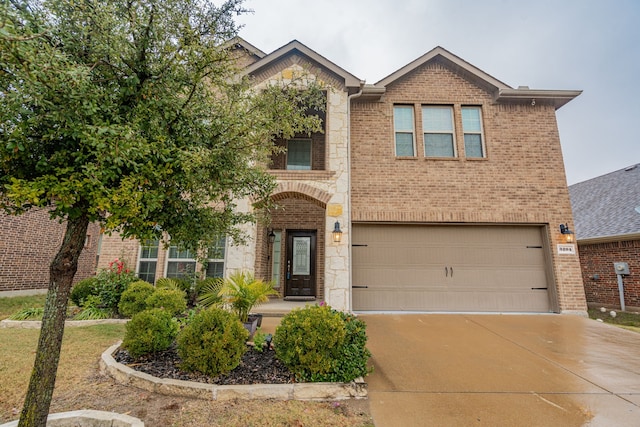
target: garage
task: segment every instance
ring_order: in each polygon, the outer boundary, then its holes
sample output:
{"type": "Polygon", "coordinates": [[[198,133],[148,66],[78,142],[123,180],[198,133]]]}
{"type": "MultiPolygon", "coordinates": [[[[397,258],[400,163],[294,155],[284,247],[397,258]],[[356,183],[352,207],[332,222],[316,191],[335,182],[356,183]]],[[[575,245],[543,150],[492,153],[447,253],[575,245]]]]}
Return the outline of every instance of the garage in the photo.
{"type": "Polygon", "coordinates": [[[550,298],[553,294],[543,236],[544,227],[539,226],[475,225],[427,226],[421,225],[354,224],[352,232],[353,287],[352,294],[354,311],[436,311],[491,312],[552,312],[550,298]]]}

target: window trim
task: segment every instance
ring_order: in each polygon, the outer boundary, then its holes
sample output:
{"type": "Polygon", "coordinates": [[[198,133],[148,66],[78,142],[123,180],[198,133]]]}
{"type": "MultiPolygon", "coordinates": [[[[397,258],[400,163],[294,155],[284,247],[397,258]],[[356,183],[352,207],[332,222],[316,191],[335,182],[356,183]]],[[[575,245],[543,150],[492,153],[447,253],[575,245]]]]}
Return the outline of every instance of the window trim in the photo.
{"type": "Polygon", "coordinates": [[[465,154],[465,159],[483,159],[487,158],[485,138],[484,130],[483,117],[482,106],[476,105],[461,105],[460,112],[462,126],[465,154]],[[464,128],[463,109],[473,109],[477,110],[479,114],[480,131],[466,131],[464,128]],[[480,135],[480,147],[482,151],[482,155],[479,157],[475,156],[470,158],[467,154],[466,141],[464,141],[464,136],[468,134],[471,135],[480,135]]]}
{"type": "MultiPolygon", "coordinates": [[[[221,263],[222,265],[222,276],[220,277],[224,277],[225,270],[226,266],[226,257],[228,248],[227,244],[228,240],[226,236],[222,236],[217,239],[223,239],[222,252],[223,250],[222,257],[223,258],[207,258],[207,267],[208,269],[209,263],[215,262],[213,263],[221,263]]],[[[206,274],[206,268],[204,272],[205,274],[205,278],[209,277],[211,277],[206,274]]]]}
{"type": "Polygon", "coordinates": [[[166,256],[164,272],[164,277],[169,278],[179,278],[182,276],[169,276],[168,267],[171,262],[176,263],[183,262],[194,263],[194,269],[193,274],[197,273],[197,260],[194,258],[171,258],[170,253],[172,248],[176,248],[177,252],[183,251],[176,245],[170,245],[166,251],[166,256]]]}
{"type": "Polygon", "coordinates": [[[415,158],[417,154],[416,143],[415,109],[414,105],[408,104],[393,104],[393,115],[394,143],[394,151],[395,157],[406,158],[415,158]],[[396,130],[396,109],[410,109],[411,113],[411,130],[409,133],[406,129],[400,130],[396,130]],[[398,155],[398,144],[397,135],[399,134],[410,134],[412,139],[412,150],[413,154],[409,155],[398,155]]]}
{"type": "Polygon", "coordinates": [[[141,241],[139,245],[138,260],[136,267],[136,275],[139,279],[149,281],[145,279],[140,277],[140,268],[142,263],[145,262],[146,263],[155,262],[156,266],[155,270],[153,273],[153,282],[148,282],[153,284],[154,284],[157,278],[157,270],[160,248],[160,243],[158,239],[153,239],[152,242],[155,242],[155,245],[144,244],[148,241],[141,241]],[[143,253],[146,248],[150,248],[156,247],[156,258],[143,258],[143,253]]]}
{"type": "Polygon", "coordinates": [[[422,123],[422,132],[424,156],[425,158],[434,159],[458,159],[459,155],[457,145],[455,118],[455,109],[453,105],[425,104],[421,105],[422,123]],[[428,155],[427,150],[427,141],[426,134],[436,134],[451,135],[452,141],[451,140],[453,155],[451,156],[440,156],[428,155]],[[425,110],[429,109],[437,109],[442,110],[446,109],[450,112],[451,126],[451,130],[443,131],[444,130],[426,131],[425,122],[426,117],[425,110]]]}

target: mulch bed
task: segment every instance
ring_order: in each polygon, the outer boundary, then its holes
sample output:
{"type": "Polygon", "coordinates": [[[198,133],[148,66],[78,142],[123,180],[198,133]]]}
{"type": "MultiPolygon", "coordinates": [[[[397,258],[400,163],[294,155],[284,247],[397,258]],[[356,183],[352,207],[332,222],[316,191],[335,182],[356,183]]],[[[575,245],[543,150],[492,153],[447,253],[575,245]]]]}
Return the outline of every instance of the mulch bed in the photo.
{"type": "Polygon", "coordinates": [[[138,371],[146,373],[155,377],[222,385],[263,384],[285,384],[294,382],[294,376],[275,356],[275,351],[271,349],[266,350],[261,353],[256,351],[250,346],[242,357],[240,365],[227,374],[212,377],[196,372],[187,372],[180,369],[181,360],[174,345],[168,350],[136,359],[132,358],[127,351],[120,348],[112,355],[116,361],[138,371]]]}

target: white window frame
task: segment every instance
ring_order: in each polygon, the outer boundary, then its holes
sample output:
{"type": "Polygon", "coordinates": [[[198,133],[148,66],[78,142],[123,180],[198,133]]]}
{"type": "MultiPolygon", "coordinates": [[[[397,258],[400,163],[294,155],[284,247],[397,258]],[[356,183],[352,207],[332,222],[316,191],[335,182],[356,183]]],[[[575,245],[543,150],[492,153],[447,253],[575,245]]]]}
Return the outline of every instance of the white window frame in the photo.
{"type": "Polygon", "coordinates": [[[422,116],[423,136],[424,156],[428,158],[440,158],[445,159],[458,157],[456,138],[454,108],[450,105],[422,105],[422,111],[421,109],[422,116]],[[453,152],[452,156],[439,156],[429,155],[427,151],[427,134],[442,134],[451,135],[452,150],[453,152]],[[450,114],[451,125],[451,129],[431,129],[427,130],[425,121],[427,116],[428,115],[424,113],[428,110],[448,110],[450,114]]]}
{"type": "MultiPolygon", "coordinates": [[[[218,238],[218,240],[223,240],[223,242],[221,246],[222,250],[222,258],[208,258],[207,261],[207,270],[210,263],[215,263],[222,264],[222,275],[219,277],[224,277],[225,273],[226,261],[227,248],[228,250],[227,243],[228,239],[225,239],[227,238],[223,236],[218,238]]],[[[205,274],[206,278],[211,276],[206,275],[206,268],[205,270],[205,274]]],[[[213,276],[216,277],[218,276],[213,276]]]]}
{"type": "Polygon", "coordinates": [[[285,166],[286,170],[312,170],[313,166],[313,142],[311,138],[294,138],[287,140],[287,151],[286,162],[285,166]],[[290,168],[289,161],[289,147],[292,142],[294,143],[299,142],[309,142],[309,168],[303,167],[298,167],[290,168]]]}
{"type": "MultiPolygon", "coordinates": [[[[160,244],[159,240],[155,239],[150,241],[156,243],[153,245],[144,244],[148,242],[146,241],[140,242],[138,260],[136,267],[136,276],[142,280],[149,281],[145,278],[141,278],[140,275],[141,269],[141,265],[143,262],[146,263],[155,262],[156,267],[153,273],[154,282],[148,282],[154,284],[157,274],[158,256],[159,252],[160,244]],[[156,255],[155,258],[145,257],[143,259],[145,248],[155,248],[156,255]]],[[[143,273],[146,275],[149,273],[143,273]]]]}
{"type": "Polygon", "coordinates": [[[482,110],[481,106],[474,106],[468,105],[461,107],[461,114],[463,130],[463,139],[466,134],[473,135],[480,135],[480,147],[483,154],[479,157],[477,156],[469,157],[467,153],[466,144],[465,140],[465,157],[470,158],[486,158],[486,150],[484,133],[483,122],[483,117],[482,110]],[[478,131],[474,131],[468,130],[464,128],[464,123],[463,112],[465,109],[472,110],[477,110],[479,118],[480,130],[478,131]]]}
{"type": "Polygon", "coordinates": [[[168,267],[170,263],[193,263],[194,269],[192,273],[197,274],[197,262],[195,258],[173,258],[170,256],[172,247],[179,253],[183,251],[179,247],[175,245],[171,245],[167,250],[165,265],[164,273],[164,277],[171,278],[181,278],[185,276],[177,276],[172,274],[170,277],[169,275],[168,267]]]}
{"type": "Polygon", "coordinates": [[[415,126],[415,110],[413,105],[402,104],[398,104],[393,106],[393,115],[394,137],[394,152],[396,157],[416,157],[416,149],[415,126]],[[398,129],[396,125],[396,110],[411,110],[411,129],[398,129]],[[410,155],[398,154],[398,134],[411,135],[412,143],[412,154],[410,155]]]}

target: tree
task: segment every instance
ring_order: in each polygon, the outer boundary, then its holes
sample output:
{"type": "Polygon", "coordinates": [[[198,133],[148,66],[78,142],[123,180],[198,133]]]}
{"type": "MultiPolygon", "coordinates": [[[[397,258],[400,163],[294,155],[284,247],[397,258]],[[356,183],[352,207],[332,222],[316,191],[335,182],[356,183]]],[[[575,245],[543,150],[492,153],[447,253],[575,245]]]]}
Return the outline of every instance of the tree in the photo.
{"type": "Polygon", "coordinates": [[[312,83],[302,87],[292,82],[271,85],[259,91],[252,90],[248,79],[238,77],[231,40],[237,33],[234,16],[246,12],[240,0],[228,0],[216,7],[207,0],[3,0],[1,6],[0,49],[0,208],[11,214],[20,214],[32,208],[48,208],[52,218],[66,222],[66,232],[58,252],[50,265],[50,280],[38,348],[19,426],[45,426],[54,387],[68,298],[89,223],[98,222],[106,231],[117,231],[125,237],[160,238],[164,232],[186,249],[201,250],[210,246],[221,232],[241,243],[240,224],[254,220],[254,214],[236,211],[234,201],[246,197],[261,206],[274,188],[274,179],[264,171],[276,136],[285,137],[320,130],[320,119],[304,112],[323,107],[322,90],[312,83]]]}

